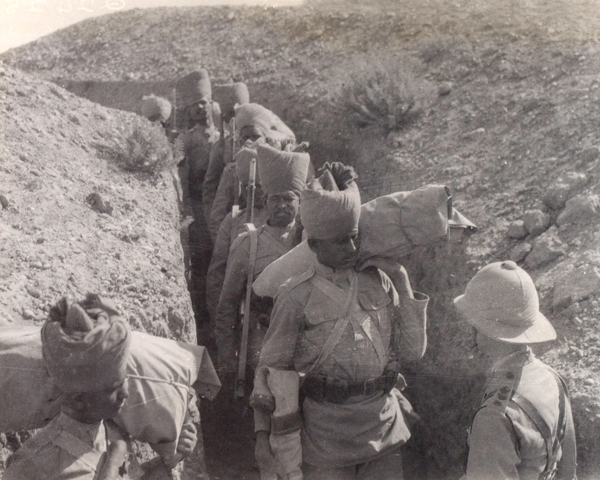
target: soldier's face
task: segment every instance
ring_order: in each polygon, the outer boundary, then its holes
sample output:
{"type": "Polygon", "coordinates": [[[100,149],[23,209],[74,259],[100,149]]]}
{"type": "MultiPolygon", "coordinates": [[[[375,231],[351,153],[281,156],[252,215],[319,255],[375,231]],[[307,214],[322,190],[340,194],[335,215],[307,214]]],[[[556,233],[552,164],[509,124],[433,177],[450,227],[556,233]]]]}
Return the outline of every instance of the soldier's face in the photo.
{"type": "Polygon", "coordinates": [[[208,120],[210,109],[210,102],[206,99],[202,99],[195,103],[190,106],[190,117],[193,122],[201,125],[206,126],[208,120]]]}
{"type": "Polygon", "coordinates": [[[249,125],[242,128],[240,132],[240,137],[239,141],[241,146],[249,146],[255,142],[260,139],[265,139],[263,134],[257,126],[249,125]]]}
{"type": "Polygon", "coordinates": [[[113,385],[102,390],[88,393],[85,402],[85,406],[87,415],[98,420],[112,418],[118,414],[129,394],[127,380],[117,384],[113,385]]]}
{"type": "Polygon", "coordinates": [[[292,223],[298,214],[299,208],[299,196],[292,191],[276,194],[267,196],[266,205],[269,218],[268,221],[270,226],[284,227],[292,223]]]}
{"type": "Polygon", "coordinates": [[[357,264],[359,249],[359,239],[357,235],[341,236],[333,239],[323,240],[310,240],[309,244],[311,248],[315,253],[319,262],[324,265],[336,269],[345,269],[352,268],[357,264]]]}

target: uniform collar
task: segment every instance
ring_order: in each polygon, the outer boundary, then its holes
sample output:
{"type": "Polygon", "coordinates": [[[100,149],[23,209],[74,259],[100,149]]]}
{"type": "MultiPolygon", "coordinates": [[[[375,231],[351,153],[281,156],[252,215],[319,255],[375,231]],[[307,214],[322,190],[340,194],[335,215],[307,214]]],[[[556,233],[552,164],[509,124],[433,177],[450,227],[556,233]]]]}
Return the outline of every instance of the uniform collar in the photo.
{"type": "Polygon", "coordinates": [[[103,421],[90,424],[80,422],[74,419],[63,412],[62,411],[57,419],[57,423],[66,430],[78,438],[87,440],[92,442],[100,436],[98,435],[104,434],[103,428],[103,421]]]}
{"type": "Polygon", "coordinates": [[[349,286],[352,282],[353,276],[353,268],[345,269],[334,269],[330,267],[324,265],[317,261],[315,264],[315,273],[335,284],[338,285],[341,283],[347,283],[349,286]]]}
{"type": "Polygon", "coordinates": [[[533,352],[529,346],[526,350],[514,352],[496,361],[492,366],[491,371],[492,373],[503,372],[516,368],[521,367],[530,362],[535,358],[533,352]]]}

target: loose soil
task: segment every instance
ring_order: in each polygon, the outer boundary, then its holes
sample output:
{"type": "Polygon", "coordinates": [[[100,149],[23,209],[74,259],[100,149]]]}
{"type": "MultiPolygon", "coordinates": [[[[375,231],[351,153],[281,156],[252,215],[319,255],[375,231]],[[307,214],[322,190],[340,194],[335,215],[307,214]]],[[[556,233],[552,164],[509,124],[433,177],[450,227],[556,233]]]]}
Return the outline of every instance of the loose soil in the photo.
{"type": "MultiPolygon", "coordinates": [[[[600,115],[600,8],[596,2],[555,0],[482,2],[411,1],[369,3],[369,8],[354,2],[310,2],[301,8],[202,8],[135,10],[89,20],[2,55],[3,62],[108,106],[138,112],[141,96],[152,91],[169,97],[175,78],[199,67],[208,68],[216,83],[241,78],[249,84],[252,99],[272,108],[310,144],[314,163],[340,159],[356,166],[364,201],[396,190],[411,190],[431,182],[450,186],[456,207],[479,226],[480,232],[458,245],[440,245],[420,250],[404,260],[415,288],[430,295],[428,351],[423,361],[405,367],[409,386],[405,392],[422,418],[407,448],[415,478],[458,479],[465,457],[466,428],[480,398],[485,363],[474,353],[471,332],[456,316],[451,302],[481,265],[513,257],[530,272],[540,293],[541,308],[558,331],[558,340],[537,352],[566,378],[572,395],[578,434],[580,479],[600,477],[600,359],[600,282],[600,213],[600,139],[597,126],[600,115]],[[360,128],[350,121],[342,93],[352,77],[386,64],[400,85],[407,82],[416,92],[420,117],[402,130],[375,126],[360,128]],[[514,234],[533,211],[545,218],[539,232],[514,234]]],[[[130,186],[112,189],[95,178],[99,164],[88,138],[104,135],[112,118],[128,115],[77,100],[64,90],[6,68],[0,83],[2,125],[10,125],[9,143],[3,142],[1,191],[15,206],[2,211],[3,238],[10,239],[10,264],[2,257],[11,275],[0,297],[13,321],[22,321],[22,304],[41,317],[43,305],[69,289],[67,268],[62,281],[34,286],[43,302],[27,292],[27,273],[59,269],[61,261],[34,257],[47,241],[83,218],[98,218],[95,226],[67,236],[53,254],[68,257],[90,230],[102,232],[92,242],[101,254],[113,252],[113,239],[167,214],[176,224],[175,197],[159,202],[168,182],[156,186],[107,166],[107,178],[130,186]],[[117,214],[107,219],[84,207],[88,189],[60,183],[70,176],[89,182],[114,203],[117,214]],[[50,178],[55,191],[74,200],[55,200],[51,215],[34,216],[46,190],[28,190],[28,182],[50,178]],[[43,118],[32,106],[57,101],[53,89],[74,106],[43,118]],[[29,82],[43,89],[36,100],[19,82],[29,82]],[[91,129],[80,133],[81,126],[68,118],[72,114],[91,129]],[[93,118],[96,111],[109,112],[105,121],[93,118]],[[142,209],[138,205],[153,198],[153,208],[142,209]],[[116,230],[116,234],[102,230],[105,221],[116,230]],[[126,214],[125,203],[132,203],[135,209],[126,214]],[[31,267],[38,260],[48,270],[31,267]],[[127,216],[131,223],[116,222],[127,216]]],[[[236,442],[236,431],[228,432],[209,408],[203,419],[209,470],[213,478],[252,478],[251,441],[236,442]]],[[[111,285],[103,274],[122,267],[116,259],[95,254],[93,260],[106,266],[74,275],[81,286],[106,290],[111,285]]],[[[150,267],[122,281],[147,280],[156,293],[146,301],[160,303],[165,297],[156,287],[166,281],[150,267]]],[[[137,307],[135,293],[116,286],[111,290],[127,309],[146,311],[148,330],[155,325],[143,302],[137,307]]],[[[142,255],[146,237],[142,236],[126,246],[126,261],[138,254],[143,269],[151,255],[142,255]]],[[[168,272],[175,272],[178,246],[168,242],[159,250],[168,272]]],[[[179,273],[175,280],[181,293],[184,279],[179,273]]]]}

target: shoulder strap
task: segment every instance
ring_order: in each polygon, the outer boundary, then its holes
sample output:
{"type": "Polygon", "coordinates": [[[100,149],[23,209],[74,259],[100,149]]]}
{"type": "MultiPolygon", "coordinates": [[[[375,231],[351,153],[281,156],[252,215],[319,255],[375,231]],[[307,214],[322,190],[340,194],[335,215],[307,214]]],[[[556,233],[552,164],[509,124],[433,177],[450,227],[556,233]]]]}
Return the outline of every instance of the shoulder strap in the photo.
{"type": "Polygon", "coordinates": [[[326,340],[320,353],[316,360],[308,369],[304,374],[307,375],[314,370],[323,364],[323,363],[331,353],[340,340],[343,333],[350,321],[350,316],[349,312],[357,293],[357,276],[355,272],[353,273],[352,283],[342,311],[343,313],[337,321],[332,331],[326,340]]]}
{"type": "Polygon", "coordinates": [[[569,435],[568,442],[574,442],[574,432],[569,408],[567,413],[567,402],[570,402],[567,388],[561,376],[551,368],[547,367],[554,377],[557,383],[559,391],[559,415],[557,425],[557,430],[554,434],[547,423],[542,417],[536,407],[526,398],[514,391],[511,400],[521,408],[533,422],[543,437],[546,445],[547,455],[547,461],[545,470],[540,478],[545,479],[554,479],[560,463],[560,469],[565,472],[573,472],[562,478],[569,479],[575,478],[576,462],[576,453],[570,449],[565,449],[564,455],[558,460],[559,453],[562,453],[561,447],[566,436],[569,435]]]}
{"type": "Polygon", "coordinates": [[[511,401],[518,405],[527,415],[532,421],[544,439],[546,445],[547,459],[545,471],[549,470],[555,462],[554,453],[554,443],[555,439],[550,428],[545,420],[542,418],[537,409],[528,399],[514,391],[511,401]]]}

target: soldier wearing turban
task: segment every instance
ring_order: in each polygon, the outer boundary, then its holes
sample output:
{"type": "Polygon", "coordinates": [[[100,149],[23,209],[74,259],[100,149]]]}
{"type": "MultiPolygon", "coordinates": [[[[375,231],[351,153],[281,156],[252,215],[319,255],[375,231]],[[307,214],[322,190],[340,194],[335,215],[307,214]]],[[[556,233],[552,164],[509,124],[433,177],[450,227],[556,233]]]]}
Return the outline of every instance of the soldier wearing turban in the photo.
{"type": "Polygon", "coordinates": [[[107,478],[118,478],[118,470],[124,463],[127,446],[116,426],[107,421],[117,414],[128,396],[126,377],[126,366],[131,338],[131,331],[128,324],[110,304],[93,295],[89,295],[83,302],[71,304],[64,298],[51,310],[50,315],[42,330],[43,355],[49,375],[63,392],[64,397],[61,413],[35,436],[21,447],[3,477],[8,480],[37,480],[45,478],[60,479],[97,479],[102,474],[107,478]]]}
{"type": "MultiPolygon", "coordinates": [[[[244,233],[247,220],[247,208],[243,208],[238,212],[229,212],[221,224],[215,241],[207,277],[207,303],[211,319],[214,323],[219,299],[225,276],[228,256],[233,242],[240,234],[244,233]]],[[[257,154],[256,150],[244,147],[236,154],[234,164],[237,178],[240,179],[241,189],[241,195],[240,204],[246,205],[246,193],[249,176],[250,162],[252,158],[256,158],[257,154]]],[[[257,174],[254,210],[254,225],[258,228],[265,224],[268,218],[268,214],[264,206],[260,179],[257,174]]]]}
{"type": "Polygon", "coordinates": [[[175,90],[176,105],[179,118],[186,130],[175,142],[174,151],[183,156],[179,164],[178,172],[182,189],[183,216],[193,216],[193,222],[187,230],[188,237],[183,239],[183,244],[186,263],[186,269],[189,273],[191,292],[197,324],[201,325],[208,321],[208,315],[206,307],[206,277],[212,249],[212,242],[208,225],[208,216],[204,209],[204,197],[203,185],[209,164],[210,152],[214,143],[218,142],[220,134],[213,121],[212,89],[208,72],[202,69],[191,73],[178,80],[175,90]]]}
{"type": "MultiPolygon", "coordinates": [[[[280,150],[294,148],[296,141],[295,135],[276,114],[261,105],[253,103],[248,103],[240,106],[235,110],[235,119],[236,137],[240,146],[250,145],[256,142],[265,142],[280,150]]],[[[235,202],[237,191],[235,172],[232,165],[224,169],[211,211],[210,228],[214,239],[221,223],[235,202]]]]}
{"type": "MultiPolygon", "coordinates": [[[[109,301],[94,294],[88,294],[84,300],[73,304],[65,297],[52,308],[41,333],[43,359],[50,378],[62,394],[61,412],[15,453],[3,477],[7,480],[73,479],[90,480],[113,480],[127,478],[128,435],[111,420],[118,414],[128,397],[127,365],[130,361],[131,330],[127,322],[109,301]]],[[[178,441],[177,452],[183,459],[193,451],[197,439],[195,426],[189,422],[183,425],[178,441]]],[[[161,458],[148,461],[147,468],[166,472],[166,467],[161,458]]]]}
{"type": "Polygon", "coordinates": [[[158,122],[165,128],[171,115],[172,107],[171,103],[167,99],[153,95],[151,95],[142,97],[142,102],[141,111],[142,115],[152,122],[158,122]]]}
{"type": "Polygon", "coordinates": [[[212,145],[210,154],[208,167],[203,186],[203,203],[206,217],[209,222],[212,240],[215,241],[220,222],[231,209],[237,192],[234,192],[236,185],[236,179],[233,159],[235,154],[230,123],[235,115],[235,108],[249,103],[249,94],[247,86],[242,81],[228,85],[220,85],[215,87],[214,95],[218,100],[221,107],[221,139],[212,145]],[[211,220],[213,205],[217,196],[220,198],[217,202],[217,215],[219,219],[219,225],[213,225],[211,220]],[[219,187],[223,179],[223,187],[219,193],[219,187]]]}
{"type": "MultiPolygon", "coordinates": [[[[311,182],[301,195],[300,215],[310,247],[316,254],[317,261],[302,275],[289,279],[278,291],[259,361],[258,372],[264,368],[304,373],[302,415],[297,417],[298,429],[302,422],[302,470],[305,479],[346,478],[377,478],[382,480],[403,478],[399,447],[411,436],[400,406],[405,400],[395,386],[402,380],[398,373],[401,359],[415,360],[421,358],[425,349],[425,337],[410,333],[425,331],[427,297],[412,290],[405,269],[399,265],[363,266],[357,271],[359,241],[360,197],[353,170],[338,163],[325,165],[321,176],[311,182]]],[[[270,415],[256,407],[255,411],[256,453],[258,463],[267,462],[272,455],[269,443],[270,415]]],[[[261,384],[257,376],[253,396],[263,394],[255,388],[261,384]]],[[[292,425],[286,424],[286,431],[292,431],[292,425]]]]}

